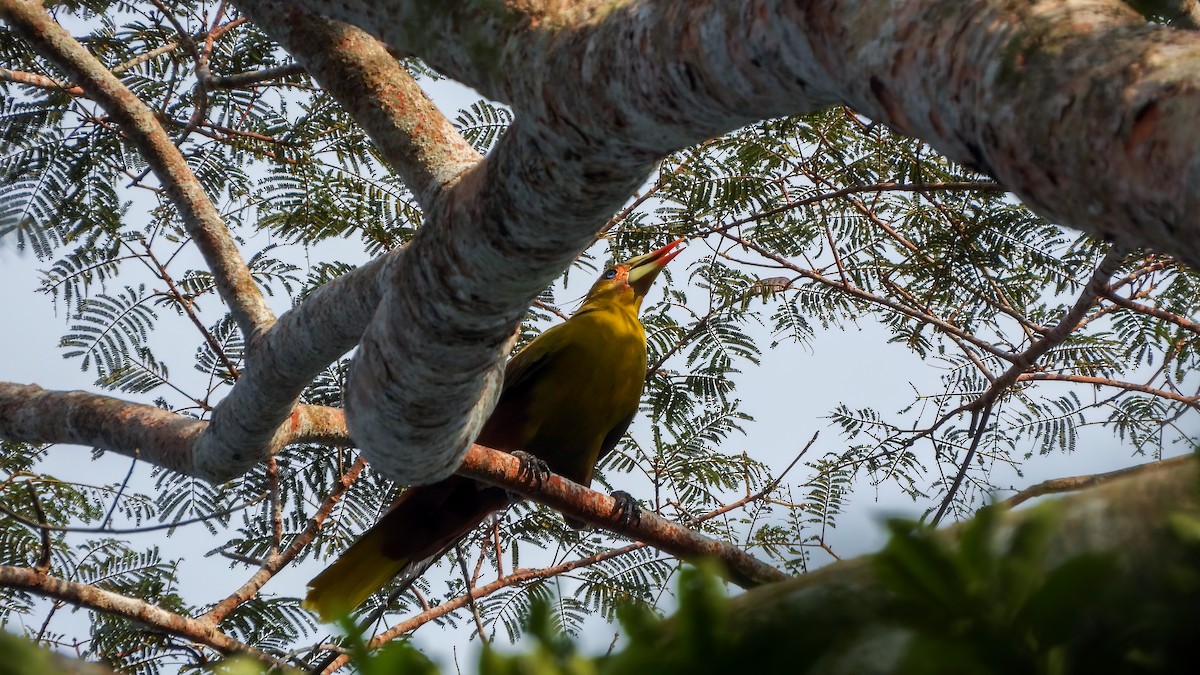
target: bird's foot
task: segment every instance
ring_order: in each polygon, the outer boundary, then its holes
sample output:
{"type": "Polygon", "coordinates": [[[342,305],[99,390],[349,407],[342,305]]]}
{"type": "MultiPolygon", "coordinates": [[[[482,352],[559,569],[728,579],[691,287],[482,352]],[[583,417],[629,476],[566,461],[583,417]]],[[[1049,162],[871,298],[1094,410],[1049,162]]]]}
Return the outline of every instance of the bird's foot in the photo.
{"type": "Polygon", "coordinates": [[[618,524],[622,526],[628,526],[632,524],[640,523],[641,511],[641,506],[633,496],[627,492],[618,490],[611,493],[611,497],[615,500],[616,504],[613,514],[617,519],[618,524]]]}
{"type": "Polygon", "coordinates": [[[510,453],[518,459],[521,463],[518,475],[523,478],[532,480],[535,485],[540,488],[545,480],[547,480],[552,473],[547,463],[539,457],[523,451],[517,450],[510,453]]]}

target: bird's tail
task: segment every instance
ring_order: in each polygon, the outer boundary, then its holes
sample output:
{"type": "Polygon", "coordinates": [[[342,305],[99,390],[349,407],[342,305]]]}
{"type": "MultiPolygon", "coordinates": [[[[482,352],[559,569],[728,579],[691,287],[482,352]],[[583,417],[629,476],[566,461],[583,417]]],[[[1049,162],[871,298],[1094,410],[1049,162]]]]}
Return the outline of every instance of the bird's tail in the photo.
{"type": "Polygon", "coordinates": [[[387,513],[355,542],[330,566],[309,582],[304,607],[317,612],[325,622],[352,610],[400,574],[409,585],[457,541],[485,519],[489,514],[508,504],[505,492],[498,488],[483,486],[470,479],[453,476],[434,484],[409,488],[403,492],[387,513]]]}
{"type": "Polygon", "coordinates": [[[309,582],[308,591],[302,606],[318,613],[323,621],[327,622],[354,609],[405,569],[411,561],[407,558],[392,559],[383,553],[390,533],[383,528],[372,528],[356,541],[333,563],[309,582]]]}

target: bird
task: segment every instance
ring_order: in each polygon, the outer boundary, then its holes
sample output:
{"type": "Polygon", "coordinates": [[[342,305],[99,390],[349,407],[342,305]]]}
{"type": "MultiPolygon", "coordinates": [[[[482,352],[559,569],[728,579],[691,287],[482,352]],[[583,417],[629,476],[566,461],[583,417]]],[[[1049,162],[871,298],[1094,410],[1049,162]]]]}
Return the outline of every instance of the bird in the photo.
{"type": "MultiPolygon", "coordinates": [[[[606,268],[572,316],[538,335],[507,362],[499,398],[475,443],[521,457],[523,470],[550,471],[585,486],[590,485],[596,464],[616,446],[637,414],[647,371],[646,335],[639,318],[641,304],[661,270],[681,251],[682,238],[651,252],[606,268]]],[[[333,563],[309,582],[304,605],[328,621],[351,611],[399,575],[409,584],[485,519],[519,499],[503,489],[455,474],[444,480],[403,490],[386,512],[333,563]]],[[[625,516],[636,515],[636,500],[626,493],[615,492],[619,509],[625,516]]],[[[566,523],[577,530],[586,525],[568,518],[566,523]]]]}

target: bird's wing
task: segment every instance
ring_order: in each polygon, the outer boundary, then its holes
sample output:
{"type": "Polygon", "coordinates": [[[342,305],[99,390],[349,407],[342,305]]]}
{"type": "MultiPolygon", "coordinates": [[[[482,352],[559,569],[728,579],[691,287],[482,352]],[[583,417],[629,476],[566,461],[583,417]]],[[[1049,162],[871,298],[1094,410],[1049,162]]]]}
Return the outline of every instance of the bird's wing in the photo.
{"type": "Polygon", "coordinates": [[[636,416],[637,411],[636,409],[626,417],[609,431],[604,438],[599,451],[596,461],[598,463],[612,451],[624,435],[636,416]]]}
{"type": "Polygon", "coordinates": [[[560,334],[559,330],[563,323],[546,330],[536,339],[523,348],[506,363],[501,398],[511,391],[517,391],[536,378],[538,373],[543,371],[554,360],[553,356],[559,352],[560,334]]]}

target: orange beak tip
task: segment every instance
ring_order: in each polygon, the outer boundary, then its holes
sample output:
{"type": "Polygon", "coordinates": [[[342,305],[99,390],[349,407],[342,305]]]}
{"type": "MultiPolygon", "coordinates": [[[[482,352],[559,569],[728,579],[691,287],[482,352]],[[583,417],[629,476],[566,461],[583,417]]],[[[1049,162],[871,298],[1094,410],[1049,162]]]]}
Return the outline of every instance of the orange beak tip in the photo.
{"type": "Polygon", "coordinates": [[[685,238],[681,237],[672,242],[654,251],[651,255],[659,267],[664,266],[680,253],[684,251],[688,247],[680,245],[685,241],[685,238]]]}

